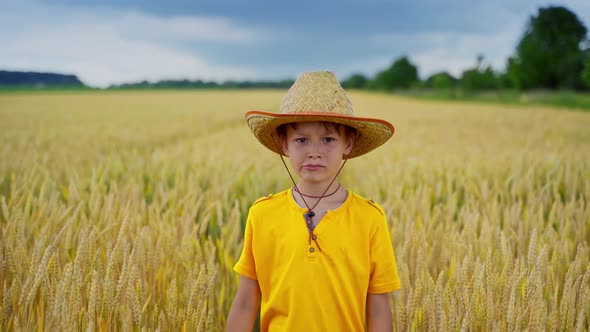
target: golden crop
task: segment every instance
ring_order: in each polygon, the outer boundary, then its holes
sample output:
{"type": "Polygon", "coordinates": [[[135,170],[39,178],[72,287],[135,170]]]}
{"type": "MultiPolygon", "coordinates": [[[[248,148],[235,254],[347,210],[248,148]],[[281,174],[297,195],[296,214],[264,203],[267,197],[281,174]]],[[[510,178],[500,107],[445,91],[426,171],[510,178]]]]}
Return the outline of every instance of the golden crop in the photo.
{"type": "MultiPolygon", "coordinates": [[[[190,91],[184,92],[109,92],[0,95],[0,330],[222,330],[239,278],[231,269],[241,250],[242,230],[249,206],[258,197],[287,188],[290,181],[278,158],[259,144],[247,128],[242,114],[251,109],[277,111],[283,91],[190,91]]],[[[340,176],[343,184],[360,194],[380,202],[387,213],[403,288],[391,297],[396,330],[590,330],[590,114],[546,108],[417,101],[379,94],[351,93],[357,115],[383,117],[397,126],[393,139],[374,152],[349,162],[340,176]]]]}

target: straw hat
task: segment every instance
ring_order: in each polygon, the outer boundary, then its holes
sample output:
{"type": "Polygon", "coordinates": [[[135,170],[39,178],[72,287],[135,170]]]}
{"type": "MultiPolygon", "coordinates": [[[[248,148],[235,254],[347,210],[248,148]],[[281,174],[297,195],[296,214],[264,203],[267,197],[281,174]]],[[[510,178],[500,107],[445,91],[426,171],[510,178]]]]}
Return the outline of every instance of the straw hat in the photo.
{"type": "Polygon", "coordinates": [[[282,124],[294,122],[315,121],[326,121],[344,124],[356,129],[358,133],[351,152],[344,158],[349,159],[365,154],[383,144],[394,134],[394,126],[387,121],[379,119],[355,117],[352,109],[352,105],[345,92],[333,73],[326,71],[303,73],[293,84],[283,99],[278,113],[259,111],[250,111],[246,113],[246,120],[255,137],[267,148],[284,156],[276,129],[282,124]]]}

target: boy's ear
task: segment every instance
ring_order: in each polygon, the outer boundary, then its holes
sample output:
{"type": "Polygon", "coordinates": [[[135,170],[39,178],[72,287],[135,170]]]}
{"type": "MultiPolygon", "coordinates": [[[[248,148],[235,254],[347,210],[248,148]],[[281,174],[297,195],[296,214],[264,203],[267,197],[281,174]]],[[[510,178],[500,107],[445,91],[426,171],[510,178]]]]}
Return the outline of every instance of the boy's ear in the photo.
{"type": "Polygon", "coordinates": [[[344,155],[347,156],[352,150],[356,136],[351,134],[352,135],[348,135],[347,139],[347,143],[344,151],[344,155]]]}
{"type": "Polygon", "coordinates": [[[284,154],[288,157],[289,157],[288,149],[286,139],[286,137],[282,135],[278,138],[280,138],[281,146],[284,154]]]}

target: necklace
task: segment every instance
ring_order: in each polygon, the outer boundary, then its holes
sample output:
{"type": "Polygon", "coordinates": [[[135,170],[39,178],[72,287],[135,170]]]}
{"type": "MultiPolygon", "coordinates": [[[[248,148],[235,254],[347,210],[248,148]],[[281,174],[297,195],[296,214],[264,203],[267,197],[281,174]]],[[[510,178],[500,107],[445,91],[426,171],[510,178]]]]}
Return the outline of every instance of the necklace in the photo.
{"type": "Polygon", "coordinates": [[[314,198],[319,199],[332,196],[333,195],[339,190],[340,186],[340,184],[338,184],[338,187],[331,193],[326,195],[318,196],[308,195],[304,194],[301,192],[299,190],[295,185],[294,190],[302,196],[310,198],[314,198]]]}

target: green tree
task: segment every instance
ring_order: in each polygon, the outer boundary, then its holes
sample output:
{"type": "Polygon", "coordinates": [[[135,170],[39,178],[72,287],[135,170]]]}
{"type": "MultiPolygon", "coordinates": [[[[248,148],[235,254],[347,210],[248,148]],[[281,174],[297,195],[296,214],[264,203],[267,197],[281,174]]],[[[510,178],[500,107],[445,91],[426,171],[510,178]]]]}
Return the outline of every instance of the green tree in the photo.
{"type": "Polygon", "coordinates": [[[378,73],[376,77],[374,86],[378,88],[388,90],[388,91],[396,89],[407,89],[419,81],[417,67],[413,64],[410,61],[406,56],[403,56],[394,61],[391,66],[387,69],[378,73]]]}
{"type": "Polygon", "coordinates": [[[498,73],[498,87],[501,89],[510,89],[515,88],[514,83],[509,74],[507,71],[502,72],[498,73]]]}
{"type": "Polygon", "coordinates": [[[522,38],[518,44],[515,54],[508,61],[508,74],[516,87],[521,89],[542,88],[554,89],[559,88],[571,88],[576,89],[581,87],[581,78],[579,74],[583,67],[583,53],[580,46],[586,39],[587,29],[574,13],[564,7],[553,6],[538,9],[538,14],[530,18],[522,38]]]}
{"type": "Polygon", "coordinates": [[[586,50],[585,55],[585,59],[584,70],[582,73],[582,80],[584,84],[585,84],[587,88],[590,88],[590,48],[586,50]]]}
{"type": "Polygon", "coordinates": [[[342,82],[342,84],[343,88],[348,89],[362,89],[367,87],[368,80],[364,75],[357,73],[352,75],[348,78],[342,82]]]}
{"type": "Polygon", "coordinates": [[[467,70],[462,73],[461,82],[461,86],[466,92],[472,91],[476,91],[497,89],[500,85],[500,80],[499,75],[495,73],[493,69],[488,65],[487,67],[483,65],[484,57],[483,55],[477,55],[477,62],[475,67],[467,70]]]}
{"type": "Polygon", "coordinates": [[[427,78],[425,83],[425,87],[440,90],[450,89],[454,87],[457,81],[452,75],[445,71],[441,72],[438,72],[434,74],[427,78]]]}

